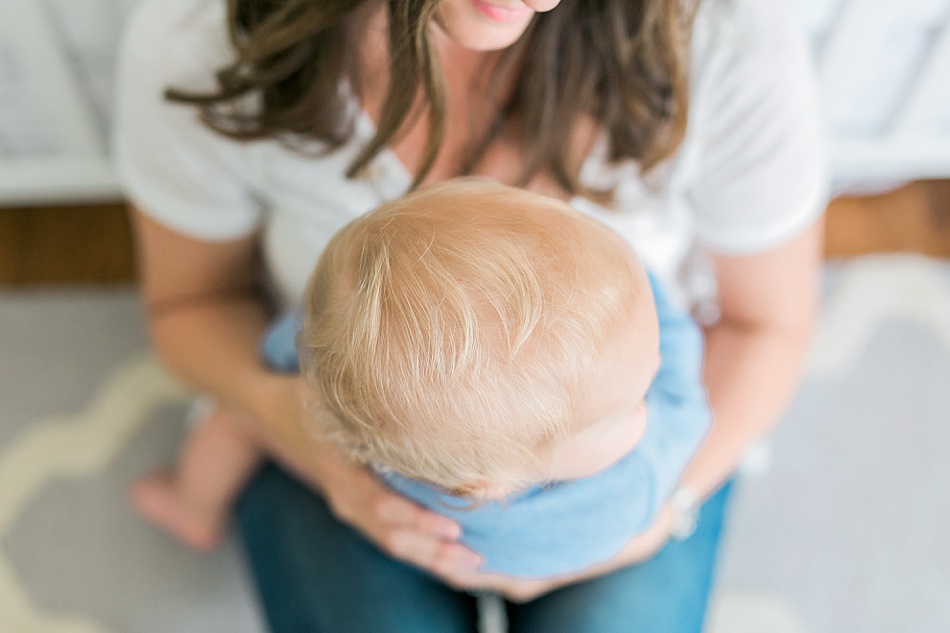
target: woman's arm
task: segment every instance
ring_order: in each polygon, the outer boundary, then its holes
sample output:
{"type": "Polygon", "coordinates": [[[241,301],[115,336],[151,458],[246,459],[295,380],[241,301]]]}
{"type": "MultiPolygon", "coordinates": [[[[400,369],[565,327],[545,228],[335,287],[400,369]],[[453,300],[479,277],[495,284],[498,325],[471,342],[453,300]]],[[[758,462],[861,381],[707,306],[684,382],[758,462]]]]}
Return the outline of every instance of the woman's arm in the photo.
{"type": "Polygon", "coordinates": [[[722,317],[718,323],[707,330],[704,377],[714,418],[710,433],[682,479],[682,484],[691,488],[701,498],[707,498],[730,477],[750,447],[770,432],[779,420],[799,384],[810,337],[817,318],[820,294],[824,218],[822,218],[791,241],[772,251],[748,256],[716,256],[714,260],[722,317]]]}
{"type": "Polygon", "coordinates": [[[173,373],[192,386],[247,414],[256,423],[246,431],[273,457],[323,493],[333,511],[342,520],[357,528],[391,555],[421,567],[436,568],[452,573],[475,568],[480,559],[454,541],[459,531],[456,523],[420,508],[383,488],[369,473],[347,461],[330,446],[316,441],[307,433],[306,412],[303,406],[305,389],[302,379],[269,372],[260,361],[258,343],[270,316],[261,297],[256,235],[223,242],[198,241],[162,226],[138,210],[132,214],[137,238],[142,292],[151,339],[158,354],[173,373]]]}
{"type": "Polygon", "coordinates": [[[141,290],[151,339],[158,354],[171,371],[195,389],[213,394],[220,401],[269,424],[253,430],[256,438],[275,448],[282,444],[277,438],[293,436],[297,426],[274,412],[292,391],[292,379],[266,371],[258,358],[257,344],[269,316],[260,294],[256,234],[227,242],[211,242],[192,239],[163,226],[137,210],[133,216],[138,249],[141,290]]]}
{"type": "Polygon", "coordinates": [[[256,234],[229,241],[202,241],[183,235],[160,224],[141,211],[135,211],[133,219],[138,245],[141,286],[150,336],[156,351],[171,371],[196,390],[213,394],[219,401],[244,413],[258,424],[247,430],[270,454],[315,486],[322,487],[325,476],[322,466],[334,457],[321,455],[323,448],[306,433],[302,379],[268,371],[260,360],[259,343],[270,316],[261,294],[256,234]]]}

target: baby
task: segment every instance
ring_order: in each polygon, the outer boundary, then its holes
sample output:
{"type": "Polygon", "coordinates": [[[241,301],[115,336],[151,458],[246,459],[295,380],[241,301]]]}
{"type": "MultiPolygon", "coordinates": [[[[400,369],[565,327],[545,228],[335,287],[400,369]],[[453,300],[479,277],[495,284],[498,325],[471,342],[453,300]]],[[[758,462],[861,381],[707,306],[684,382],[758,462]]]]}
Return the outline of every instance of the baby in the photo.
{"type": "MultiPolygon", "coordinates": [[[[464,179],[421,190],[384,205],[347,226],[329,242],[310,280],[300,316],[290,315],[276,325],[265,340],[264,355],[275,370],[294,371],[299,363],[321,406],[314,416],[314,431],[337,443],[344,452],[372,469],[393,490],[460,523],[461,542],[483,556],[482,570],[524,577],[541,577],[578,571],[609,559],[651,524],[708,430],[711,418],[700,379],[702,343],[698,329],[685,312],[674,310],[622,237],[557,200],[480,180],[464,179]]],[[[209,548],[219,539],[231,503],[261,458],[231,427],[226,410],[217,410],[190,437],[178,475],[147,477],[134,490],[139,512],[196,548],[209,548]]]]}

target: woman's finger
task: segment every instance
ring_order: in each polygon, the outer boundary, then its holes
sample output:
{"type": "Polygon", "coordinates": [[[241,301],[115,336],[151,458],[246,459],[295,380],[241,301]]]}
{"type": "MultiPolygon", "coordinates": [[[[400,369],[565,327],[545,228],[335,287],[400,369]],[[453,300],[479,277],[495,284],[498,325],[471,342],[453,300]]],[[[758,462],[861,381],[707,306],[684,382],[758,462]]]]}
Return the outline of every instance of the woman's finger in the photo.
{"type": "Polygon", "coordinates": [[[372,505],[374,517],[380,521],[395,526],[411,528],[444,540],[453,541],[457,540],[460,535],[461,530],[457,523],[448,518],[423,508],[403,497],[392,492],[386,488],[368,472],[364,470],[361,474],[363,483],[367,490],[367,497],[372,496],[372,505]]]}
{"type": "Polygon", "coordinates": [[[372,497],[371,505],[374,518],[381,522],[394,526],[414,529],[418,531],[446,541],[454,541],[459,538],[461,531],[460,526],[453,520],[425,509],[399,495],[388,490],[368,473],[365,474],[364,484],[367,488],[367,495],[372,497]]]}
{"type": "Polygon", "coordinates": [[[438,575],[460,575],[473,572],[481,562],[481,557],[462,545],[439,540],[410,528],[400,530],[391,530],[382,538],[382,545],[391,555],[438,575]]]}
{"type": "Polygon", "coordinates": [[[461,528],[458,523],[448,518],[433,512],[421,510],[416,515],[411,525],[421,532],[435,535],[444,540],[454,542],[460,538],[461,534],[461,528]]]}

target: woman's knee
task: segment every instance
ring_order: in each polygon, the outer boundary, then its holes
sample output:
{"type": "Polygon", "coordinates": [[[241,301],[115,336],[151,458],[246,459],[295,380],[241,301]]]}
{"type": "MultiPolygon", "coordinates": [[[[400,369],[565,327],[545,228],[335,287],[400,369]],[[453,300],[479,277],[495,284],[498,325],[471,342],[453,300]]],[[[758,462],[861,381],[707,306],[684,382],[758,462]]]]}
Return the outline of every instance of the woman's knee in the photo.
{"type": "Polygon", "coordinates": [[[249,486],[238,506],[238,518],[245,546],[270,626],[274,633],[351,633],[356,630],[377,633],[472,633],[475,629],[475,603],[471,597],[451,590],[424,573],[388,557],[352,529],[335,519],[322,499],[299,482],[273,466],[268,466],[249,486]]]}

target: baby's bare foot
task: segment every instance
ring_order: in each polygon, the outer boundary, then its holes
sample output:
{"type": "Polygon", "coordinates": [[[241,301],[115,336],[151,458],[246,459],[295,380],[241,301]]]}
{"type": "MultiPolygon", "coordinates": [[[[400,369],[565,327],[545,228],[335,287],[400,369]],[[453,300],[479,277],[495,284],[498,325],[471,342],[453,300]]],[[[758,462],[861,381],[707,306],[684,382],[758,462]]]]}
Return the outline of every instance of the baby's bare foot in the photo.
{"type": "Polygon", "coordinates": [[[213,549],[221,542],[223,530],[223,517],[211,515],[191,507],[180,497],[173,473],[167,472],[159,472],[142,478],[133,485],[130,496],[133,506],[145,520],[163,529],[187,546],[199,551],[205,552],[213,549]]]}

